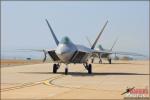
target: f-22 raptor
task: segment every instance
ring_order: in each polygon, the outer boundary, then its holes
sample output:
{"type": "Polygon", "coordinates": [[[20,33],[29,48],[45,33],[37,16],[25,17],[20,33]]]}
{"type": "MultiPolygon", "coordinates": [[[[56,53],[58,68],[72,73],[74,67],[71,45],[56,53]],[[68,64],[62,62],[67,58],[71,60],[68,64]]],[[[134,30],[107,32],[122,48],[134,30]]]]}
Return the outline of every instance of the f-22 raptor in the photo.
{"type": "MultiPolygon", "coordinates": [[[[87,36],[87,41],[88,41],[90,46],[91,46],[91,48],[99,51],[100,52],[96,54],[91,56],[91,62],[93,63],[94,62],[94,58],[99,58],[99,63],[102,63],[102,58],[107,58],[107,59],[109,63],[110,65],[111,63],[111,59],[112,61],[111,55],[113,54],[117,55],[115,54],[124,55],[137,56],[141,56],[146,57],[143,55],[131,52],[126,52],[118,51],[114,51],[112,50],[116,43],[118,39],[115,40],[111,48],[109,49],[105,49],[102,47],[103,46],[99,44],[97,48],[95,48],[95,46],[100,37],[102,33],[100,34],[98,34],[98,35],[94,43],[95,43],[94,47],[93,45],[91,45],[91,42],[87,36]]],[[[107,24],[106,22],[105,26],[107,24]]]]}
{"type": "MultiPolygon", "coordinates": [[[[98,39],[96,39],[91,48],[86,47],[86,46],[74,44],[71,40],[67,37],[66,36],[61,39],[61,41],[58,40],[54,32],[47,19],[46,18],[46,22],[54,39],[57,46],[54,50],[44,50],[45,57],[44,57],[43,61],[45,61],[47,57],[47,53],[50,56],[55,63],[54,65],[53,63],[53,73],[57,73],[57,71],[60,67],[60,63],[64,63],[66,65],[65,70],[65,74],[68,74],[68,64],[73,63],[82,63],[87,70],[90,75],[92,72],[92,64],[88,63],[88,59],[93,55],[97,54],[98,55],[100,53],[104,53],[106,52],[97,51],[99,50],[94,50],[93,47],[95,47],[97,40],[98,39]]],[[[102,34],[103,31],[107,23],[107,21],[104,26],[100,32],[99,34],[102,34]]]]}

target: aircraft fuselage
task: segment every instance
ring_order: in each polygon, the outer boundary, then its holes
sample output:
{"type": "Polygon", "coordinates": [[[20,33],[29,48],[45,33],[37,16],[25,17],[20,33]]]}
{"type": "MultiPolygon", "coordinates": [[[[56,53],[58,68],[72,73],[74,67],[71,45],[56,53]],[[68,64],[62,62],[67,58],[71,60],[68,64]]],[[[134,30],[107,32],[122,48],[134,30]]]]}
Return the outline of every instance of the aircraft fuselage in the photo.
{"type": "Polygon", "coordinates": [[[58,45],[55,52],[56,54],[59,58],[61,62],[69,64],[67,63],[82,63],[87,62],[88,58],[90,57],[89,54],[91,51],[92,50],[84,46],[80,45],[76,45],[70,41],[71,40],[67,37],[64,37],[58,45]]]}

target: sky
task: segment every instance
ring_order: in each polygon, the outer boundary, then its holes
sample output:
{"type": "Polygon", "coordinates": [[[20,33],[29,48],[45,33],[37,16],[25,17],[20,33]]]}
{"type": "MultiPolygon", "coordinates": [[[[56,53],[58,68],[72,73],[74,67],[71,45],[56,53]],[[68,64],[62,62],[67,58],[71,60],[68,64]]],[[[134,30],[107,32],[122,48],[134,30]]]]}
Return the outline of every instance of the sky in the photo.
{"type": "Polygon", "coordinates": [[[51,49],[56,48],[56,45],[46,23],[44,19],[48,19],[59,41],[62,37],[67,36],[70,38],[73,43],[77,44],[81,44],[90,47],[85,37],[88,36],[92,42],[93,42],[99,32],[107,20],[109,21],[102,35],[99,40],[98,44],[100,44],[106,49],[110,49],[117,37],[118,41],[112,51],[116,51],[135,52],[149,56],[149,1],[20,1],[2,1],[1,4],[1,43],[2,57],[10,57],[25,56],[25,57],[38,55],[34,53],[13,52],[9,52],[18,49],[51,49]]]}

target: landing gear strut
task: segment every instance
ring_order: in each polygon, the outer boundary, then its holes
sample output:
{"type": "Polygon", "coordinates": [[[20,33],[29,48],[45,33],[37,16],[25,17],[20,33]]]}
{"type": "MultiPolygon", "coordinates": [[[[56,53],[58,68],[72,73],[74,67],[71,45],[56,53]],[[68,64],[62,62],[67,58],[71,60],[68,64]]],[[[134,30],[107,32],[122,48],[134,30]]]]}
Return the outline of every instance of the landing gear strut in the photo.
{"type": "Polygon", "coordinates": [[[57,71],[60,66],[59,64],[53,64],[53,73],[57,73],[57,71]]]}
{"type": "Polygon", "coordinates": [[[99,64],[102,64],[101,54],[99,54],[99,64]]]}
{"type": "Polygon", "coordinates": [[[88,70],[88,74],[92,74],[92,65],[91,64],[87,64],[87,63],[83,66],[88,70]]]}

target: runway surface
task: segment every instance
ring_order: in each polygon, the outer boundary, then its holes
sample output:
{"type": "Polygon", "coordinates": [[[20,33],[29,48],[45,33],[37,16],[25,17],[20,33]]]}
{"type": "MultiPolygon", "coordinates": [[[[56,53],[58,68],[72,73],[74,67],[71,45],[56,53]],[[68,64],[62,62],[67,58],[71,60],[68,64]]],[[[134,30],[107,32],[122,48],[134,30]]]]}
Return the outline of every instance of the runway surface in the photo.
{"type": "Polygon", "coordinates": [[[70,64],[68,68],[69,68],[69,72],[68,75],[64,75],[64,71],[65,65],[62,64],[57,74],[53,74],[52,71],[52,63],[35,64],[31,65],[14,66],[10,67],[2,67],[1,70],[1,99],[122,99],[126,96],[121,94],[126,91],[127,87],[134,87],[138,89],[144,89],[142,88],[148,87],[149,89],[149,62],[147,61],[113,61],[113,64],[93,64],[93,74],[89,75],[88,73],[87,75],[87,70],[84,68],[82,64],[70,64]]]}

